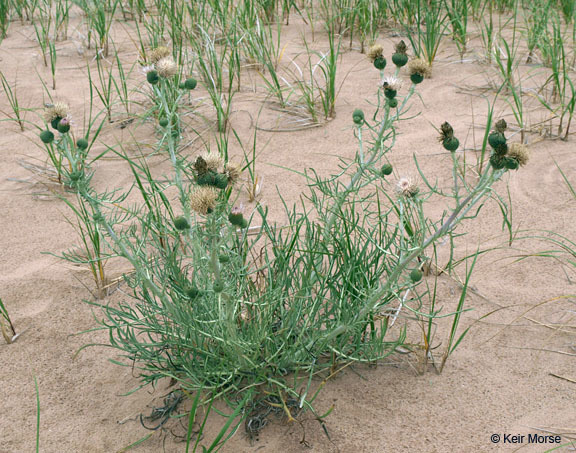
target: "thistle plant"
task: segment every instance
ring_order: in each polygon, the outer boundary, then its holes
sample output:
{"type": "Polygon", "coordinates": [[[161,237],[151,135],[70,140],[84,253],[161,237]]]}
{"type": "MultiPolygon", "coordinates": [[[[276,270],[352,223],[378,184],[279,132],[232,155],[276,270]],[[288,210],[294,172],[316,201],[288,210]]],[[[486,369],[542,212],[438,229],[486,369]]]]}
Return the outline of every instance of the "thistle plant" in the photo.
{"type": "Polygon", "coordinates": [[[178,111],[183,97],[191,90],[195,89],[197,85],[196,79],[189,77],[185,79],[181,77],[181,70],[173,58],[169,49],[161,46],[152,50],[148,55],[147,65],[142,68],[150,88],[150,98],[152,105],[146,114],[152,114],[158,122],[159,129],[162,133],[162,143],[168,143],[168,146],[176,146],[182,130],[181,118],[178,111]]]}
{"type": "MultiPolygon", "coordinates": [[[[60,102],[52,104],[47,104],[44,114],[45,128],[40,130],[39,138],[43,144],[49,160],[56,171],[58,183],[73,188],[86,177],[91,163],[88,159],[88,154],[91,144],[86,138],[75,139],[72,117],[67,104],[60,102]]],[[[95,134],[95,139],[101,128],[101,124],[95,134]]],[[[101,157],[101,155],[92,160],[92,162],[101,157]]]]}
{"type": "MultiPolygon", "coordinates": [[[[138,374],[143,384],[153,384],[163,377],[171,377],[187,395],[196,392],[194,408],[204,394],[203,402],[209,409],[216,398],[224,399],[249,424],[251,409],[259,404],[277,404],[291,420],[304,410],[312,411],[320,421],[326,414],[317,413],[313,406],[319,390],[312,387],[312,376],[333,377],[337,370],[350,363],[369,363],[385,358],[407,342],[405,327],[392,328],[400,313],[408,311],[427,324],[439,316],[437,307],[424,313],[426,292],[420,290],[426,282],[422,269],[435,245],[454,233],[459,224],[475,216],[486,199],[493,194],[493,184],[516,162],[520,167],[528,159],[522,144],[493,152],[506,161],[502,168],[495,158],[477,178],[467,178],[455,155],[457,140],[450,124],[442,124],[442,143],[453,159],[453,192],[447,193],[431,184],[422,171],[418,180],[406,175],[406,169],[391,167],[388,157],[395,143],[399,123],[405,116],[418,83],[423,82],[422,64],[415,64],[410,73],[422,75],[405,90],[396,73],[386,77],[377,90],[376,112],[366,115],[356,108],[350,121],[359,144],[354,159],[342,160],[338,173],[325,179],[312,170],[304,172],[309,187],[304,196],[304,210],[284,202],[287,225],[278,225],[269,218],[266,209],[260,205],[251,212],[237,202],[237,183],[243,167],[227,162],[223,152],[186,156],[180,152],[175,135],[166,135],[173,171],[158,182],[144,161],[138,162],[123,153],[144,203],[139,207],[123,207],[123,199],[96,192],[89,184],[78,185],[78,194],[86,204],[106,247],[133,268],[124,278],[130,299],[117,305],[93,303],[103,310],[102,328],[109,331],[111,346],[122,352],[124,363],[138,374]],[[446,197],[451,203],[439,220],[427,218],[424,207],[430,195],[446,197]],[[114,213],[119,209],[131,212],[120,224],[114,213]]],[[[450,330],[448,358],[464,337],[458,328],[464,302],[463,298],[450,330]]],[[[428,335],[426,346],[429,353],[433,338],[428,335]]],[[[160,73],[150,79],[160,84],[160,73]]]]}

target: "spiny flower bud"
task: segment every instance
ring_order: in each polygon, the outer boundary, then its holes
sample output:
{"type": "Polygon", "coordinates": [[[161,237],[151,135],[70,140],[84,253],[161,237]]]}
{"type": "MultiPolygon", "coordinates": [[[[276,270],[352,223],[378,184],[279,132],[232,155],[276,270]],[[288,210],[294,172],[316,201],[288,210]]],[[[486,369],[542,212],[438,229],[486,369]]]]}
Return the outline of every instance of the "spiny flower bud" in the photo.
{"type": "Polygon", "coordinates": [[[499,144],[494,148],[493,149],[495,154],[502,156],[506,155],[508,151],[508,146],[506,142],[499,144]]]}
{"type": "Polygon", "coordinates": [[[220,279],[216,280],[215,280],[213,284],[213,289],[215,293],[219,293],[223,291],[224,289],[224,282],[220,279]]]}
{"type": "Polygon", "coordinates": [[[399,68],[404,66],[408,63],[407,48],[406,43],[402,40],[396,44],[395,48],[395,52],[392,56],[392,60],[395,65],[399,68]]]}
{"type": "Polygon", "coordinates": [[[190,225],[187,219],[183,216],[179,216],[174,219],[174,225],[177,230],[182,231],[186,230],[190,228],[190,225]]]}
{"type": "Polygon", "coordinates": [[[163,118],[159,120],[159,126],[163,128],[167,127],[169,123],[168,119],[164,118],[163,118]]]}
{"type": "Polygon", "coordinates": [[[196,88],[197,84],[197,83],[196,79],[192,78],[187,78],[184,83],[184,87],[189,90],[192,90],[196,88]]]}
{"type": "Polygon", "coordinates": [[[505,168],[506,162],[506,156],[504,156],[494,153],[492,153],[490,159],[490,163],[492,167],[496,170],[499,170],[505,168]]]}
{"type": "Polygon", "coordinates": [[[246,220],[243,216],[243,208],[244,207],[240,206],[238,207],[234,207],[231,211],[228,217],[229,220],[232,225],[242,228],[246,228],[248,224],[246,220]]]}
{"type": "Polygon", "coordinates": [[[70,122],[69,118],[65,117],[67,118],[62,118],[58,123],[57,129],[60,133],[64,134],[70,131],[70,122]]]}
{"type": "Polygon", "coordinates": [[[198,213],[202,215],[206,215],[210,213],[215,209],[216,203],[218,196],[218,192],[215,188],[203,186],[196,189],[190,196],[190,205],[193,210],[198,213]]]}
{"type": "Polygon", "coordinates": [[[223,264],[228,263],[230,261],[230,257],[228,255],[224,254],[219,254],[218,259],[219,262],[223,264]]]}
{"type": "Polygon", "coordinates": [[[189,299],[194,300],[200,296],[202,295],[202,291],[200,290],[195,286],[190,286],[185,292],[186,295],[189,299]]]}
{"type": "Polygon", "coordinates": [[[442,143],[444,148],[450,152],[454,152],[458,149],[459,145],[459,140],[455,137],[450,137],[445,139],[442,143]]]}
{"type": "Polygon", "coordinates": [[[159,81],[159,75],[157,71],[153,69],[146,73],[146,77],[148,82],[153,85],[157,84],[159,81]]]}
{"type": "Polygon", "coordinates": [[[528,150],[527,146],[519,143],[514,143],[509,146],[507,156],[517,161],[520,166],[524,166],[528,163],[530,156],[529,150],[528,150]]]}
{"type": "Polygon", "coordinates": [[[81,150],[85,150],[88,148],[89,144],[89,143],[86,139],[82,138],[80,138],[77,142],[76,144],[79,149],[81,150]]]}
{"type": "Polygon", "coordinates": [[[203,173],[196,178],[197,184],[201,186],[210,186],[215,187],[219,189],[225,189],[228,184],[228,179],[226,175],[222,173],[217,173],[211,170],[203,173]]]}
{"type": "Polygon", "coordinates": [[[488,137],[488,141],[490,145],[493,149],[497,149],[502,146],[506,144],[506,139],[503,133],[498,131],[494,131],[490,133],[488,137]]]}
{"type": "Polygon", "coordinates": [[[408,68],[411,80],[414,84],[418,84],[422,82],[425,77],[430,77],[431,73],[431,69],[429,64],[425,61],[419,58],[417,58],[408,62],[408,68]]]}
{"type": "Polygon", "coordinates": [[[506,156],[504,159],[504,163],[506,168],[512,170],[517,170],[519,167],[519,162],[514,158],[506,156]]]}
{"type": "Polygon", "coordinates": [[[54,139],[55,138],[53,133],[52,132],[48,130],[45,130],[41,132],[39,136],[42,142],[46,144],[47,144],[51,143],[54,139]]]}
{"type": "Polygon", "coordinates": [[[413,269],[410,273],[410,277],[411,279],[414,283],[418,282],[422,279],[423,275],[422,271],[421,271],[418,269],[413,269]]]}
{"type": "Polygon", "coordinates": [[[362,125],[364,122],[364,114],[362,110],[360,109],[356,109],[353,113],[353,122],[358,125],[362,125]]]}
{"type": "Polygon", "coordinates": [[[393,170],[393,166],[390,164],[388,163],[383,165],[380,172],[382,176],[387,176],[391,174],[393,170]]]}
{"type": "Polygon", "coordinates": [[[382,71],[383,70],[385,69],[387,62],[385,58],[383,57],[379,57],[373,63],[375,68],[382,71]]]}
{"type": "Polygon", "coordinates": [[[387,105],[391,108],[396,108],[398,105],[398,100],[395,98],[391,98],[393,99],[387,99],[387,105]]]}

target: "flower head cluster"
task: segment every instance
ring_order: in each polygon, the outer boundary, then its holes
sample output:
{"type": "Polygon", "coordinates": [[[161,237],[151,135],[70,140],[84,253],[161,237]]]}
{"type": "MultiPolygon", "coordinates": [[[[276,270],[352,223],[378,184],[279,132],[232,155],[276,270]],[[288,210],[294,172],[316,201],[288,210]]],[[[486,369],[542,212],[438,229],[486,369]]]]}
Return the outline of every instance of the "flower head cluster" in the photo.
{"type": "Polygon", "coordinates": [[[488,135],[488,142],[493,150],[490,159],[490,163],[495,170],[506,169],[515,170],[522,166],[526,165],[529,159],[529,152],[526,146],[522,144],[516,143],[508,145],[507,140],[504,134],[507,128],[506,120],[500,119],[495,125],[494,130],[488,135]]]}
{"type": "Polygon", "coordinates": [[[194,163],[193,168],[196,175],[196,181],[199,186],[210,186],[222,190],[236,182],[240,176],[242,170],[239,165],[231,164],[225,164],[224,159],[217,153],[210,152],[198,157],[194,163]]]}
{"type": "Polygon", "coordinates": [[[152,50],[148,56],[148,64],[141,69],[146,75],[147,81],[152,84],[157,84],[160,77],[165,78],[170,78],[174,76],[178,73],[178,66],[174,60],[169,49],[161,46],[152,50]]]}

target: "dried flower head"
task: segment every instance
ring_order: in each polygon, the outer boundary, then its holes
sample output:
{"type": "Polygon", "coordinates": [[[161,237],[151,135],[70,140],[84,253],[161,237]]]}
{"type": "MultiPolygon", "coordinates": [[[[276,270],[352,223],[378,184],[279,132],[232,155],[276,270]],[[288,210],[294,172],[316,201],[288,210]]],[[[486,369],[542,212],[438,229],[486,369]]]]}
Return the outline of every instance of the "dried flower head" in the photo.
{"type": "Polygon", "coordinates": [[[148,61],[150,64],[154,64],[167,57],[171,57],[171,52],[167,47],[161,46],[156,48],[151,51],[150,52],[148,56],[148,61]]]}
{"type": "Polygon", "coordinates": [[[395,47],[395,53],[402,54],[407,54],[407,47],[404,41],[402,40],[396,44],[395,47]]]}
{"type": "Polygon", "coordinates": [[[396,187],[396,190],[399,195],[406,198],[412,198],[418,194],[419,190],[418,186],[414,182],[411,178],[407,177],[403,177],[398,180],[396,187]]]}
{"type": "Polygon", "coordinates": [[[214,210],[218,196],[218,192],[215,188],[207,186],[203,186],[197,188],[190,196],[190,207],[196,212],[202,215],[206,215],[210,213],[214,210]]]}
{"type": "Polygon", "coordinates": [[[392,76],[387,76],[389,77],[385,77],[382,81],[382,86],[384,90],[399,91],[402,86],[402,80],[392,76]]]}
{"type": "Polygon", "coordinates": [[[242,166],[238,164],[234,163],[229,163],[225,165],[224,170],[227,177],[230,185],[234,185],[239,179],[241,175],[242,171],[242,166]]]}
{"type": "Polygon", "coordinates": [[[494,126],[495,131],[502,133],[507,130],[507,124],[505,120],[503,119],[502,119],[497,122],[496,121],[495,128],[494,126]]]}
{"type": "Polygon", "coordinates": [[[382,45],[377,44],[372,46],[371,46],[367,54],[367,57],[371,60],[372,64],[378,58],[383,58],[383,50],[384,50],[382,45]]]}
{"type": "Polygon", "coordinates": [[[454,132],[452,127],[448,122],[444,122],[441,126],[441,132],[439,137],[438,138],[439,141],[442,142],[446,139],[448,138],[452,138],[454,136],[454,132]]]}
{"type": "Polygon", "coordinates": [[[410,74],[419,74],[428,79],[431,75],[431,67],[427,62],[419,58],[411,60],[408,64],[408,69],[410,74]]]}
{"type": "Polygon", "coordinates": [[[61,119],[67,117],[69,108],[67,104],[61,102],[57,102],[57,103],[47,106],[44,112],[44,118],[47,122],[51,122],[56,119],[61,119]]]}
{"type": "Polygon", "coordinates": [[[525,166],[528,162],[530,157],[530,153],[526,145],[517,143],[510,144],[508,149],[507,156],[516,160],[520,166],[525,166]]]}
{"type": "Polygon", "coordinates": [[[201,156],[204,161],[206,165],[207,170],[212,170],[210,171],[218,172],[220,168],[224,166],[224,161],[221,156],[217,153],[213,152],[209,152],[204,154],[201,156]]]}
{"type": "Polygon", "coordinates": [[[196,160],[193,165],[194,170],[195,170],[198,175],[202,175],[209,171],[206,163],[202,156],[198,156],[196,160]]]}
{"type": "Polygon", "coordinates": [[[178,73],[178,67],[172,57],[166,57],[161,59],[155,64],[155,68],[159,75],[164,78],[168,78],[172,77],[178,73]]]}

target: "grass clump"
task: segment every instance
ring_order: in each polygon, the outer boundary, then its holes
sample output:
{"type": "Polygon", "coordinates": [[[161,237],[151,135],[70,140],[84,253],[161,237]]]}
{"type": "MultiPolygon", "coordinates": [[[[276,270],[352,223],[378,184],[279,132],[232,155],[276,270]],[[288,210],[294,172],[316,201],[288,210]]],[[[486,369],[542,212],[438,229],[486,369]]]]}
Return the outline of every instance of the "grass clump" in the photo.
{"type": "Polygon", "coordinates": [[[5,341],[9,344],[13,343],[17,336],[15,328],[11,320],[6,307],[1,298],[0,299],[0,329],[5,341]]]}

